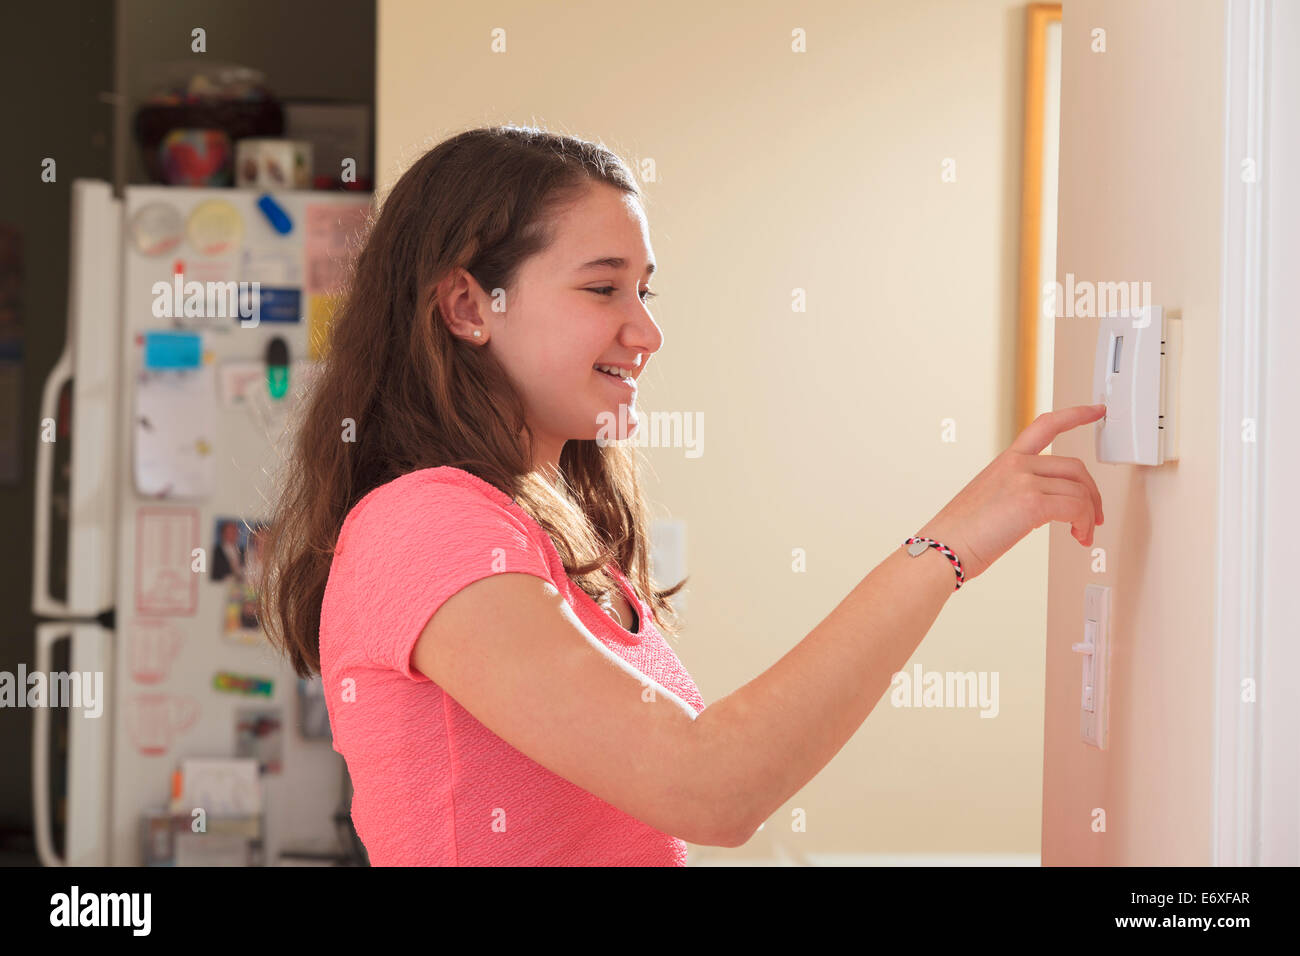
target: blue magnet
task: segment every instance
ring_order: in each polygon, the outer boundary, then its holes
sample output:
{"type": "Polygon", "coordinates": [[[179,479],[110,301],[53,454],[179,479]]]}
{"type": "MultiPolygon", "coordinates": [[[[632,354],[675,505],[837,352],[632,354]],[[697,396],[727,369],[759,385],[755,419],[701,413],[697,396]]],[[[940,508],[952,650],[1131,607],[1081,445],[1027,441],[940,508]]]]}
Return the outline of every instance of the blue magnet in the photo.
{"type": "Polygon", "coordinates": [[[293,223],[286,211],[268,193],[263,195],[257,200],[256,204],[266,217],[276,231],[282,235],[288,234],[293,229],[293,223]]]}
{"type": "Polygon", "coordinates": [[[201,337],[197,332],[177,331],[150,331],[145,333],[144,354],[144,368],[149,369],[172,369],[199,368],[202,363],[202,348],[201,337]]]}

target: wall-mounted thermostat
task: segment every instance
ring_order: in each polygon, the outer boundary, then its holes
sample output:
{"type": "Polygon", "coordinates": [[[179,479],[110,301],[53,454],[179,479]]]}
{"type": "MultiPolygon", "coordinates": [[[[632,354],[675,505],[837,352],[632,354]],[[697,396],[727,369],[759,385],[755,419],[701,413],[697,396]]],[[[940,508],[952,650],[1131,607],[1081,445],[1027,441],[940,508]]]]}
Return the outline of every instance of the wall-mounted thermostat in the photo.
{"type": "Polygon", "coordinates": [[[1182,336],[1181,319],[1168,316],[1164,307],[1150,306],[1101,318],[1099,330],[1094,373],[1094,401],[1108,406],[1105,418],[1096,424],[1096,457],[1099,462],[1158,465],[1178,458],[1178,414],[1180,365],[1182,336]]]}

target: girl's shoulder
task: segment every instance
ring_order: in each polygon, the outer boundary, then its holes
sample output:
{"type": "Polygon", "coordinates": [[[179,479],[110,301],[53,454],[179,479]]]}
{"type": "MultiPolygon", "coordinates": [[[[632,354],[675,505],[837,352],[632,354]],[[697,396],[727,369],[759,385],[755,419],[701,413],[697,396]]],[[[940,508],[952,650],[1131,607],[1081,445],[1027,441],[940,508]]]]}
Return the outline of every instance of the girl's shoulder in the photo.
{"type": "Polygon", "coordinates": [[[397,477],[370,490],[352,508],[345,519],[345,524],[367,511],[388,510],[408,506],[414,498],[421,501],[440,500],[451,502],[482,497],[495,504],[514,510],[517,506],[510,496],[493,485],[465,470],[452,466],[437,466],[413,471],[397,477]]]}

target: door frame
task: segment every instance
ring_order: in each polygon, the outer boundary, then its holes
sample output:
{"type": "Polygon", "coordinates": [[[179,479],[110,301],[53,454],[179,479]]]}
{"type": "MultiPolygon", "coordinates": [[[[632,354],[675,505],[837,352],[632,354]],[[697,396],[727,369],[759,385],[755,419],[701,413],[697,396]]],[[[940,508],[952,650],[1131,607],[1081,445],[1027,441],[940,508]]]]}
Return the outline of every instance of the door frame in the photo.
{"type": "Polygon", "coordinates": [[[1286,491],[1300,486],[1300,444],[1292,410],[1300,407],[1300,377],[1290,371],[1300,359],[1300,333],[1289,315],[1283,266],[1300,260],[1300,188],[1271,173],[1300,166],[1300,67],[1281,51],[1300,45],[1300,8],[1267,0],[1226,0],[1224,181],[1220,346],[1220,453],[1216,622],[1216,717],[1213,863],[1228,866],[1300,864],[1300,696],[1286,690],[1300,666],[1300,649],[1289,580],[1300,559],[1300,547],[1292,533],[1300,524],[1300,507],[1286,491]]]}

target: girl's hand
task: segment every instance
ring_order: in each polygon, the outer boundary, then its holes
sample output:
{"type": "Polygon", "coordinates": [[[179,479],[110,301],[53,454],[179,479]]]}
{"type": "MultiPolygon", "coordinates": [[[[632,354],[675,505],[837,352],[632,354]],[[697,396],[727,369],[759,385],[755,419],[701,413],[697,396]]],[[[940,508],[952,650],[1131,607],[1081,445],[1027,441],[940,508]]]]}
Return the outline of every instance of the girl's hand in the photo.
{"type": "Polygon", "coordinates": [[[1102,501],[1097,486],[1080,459],[1039,454],[1060,432],[1101,419],[1105,412],[1105,405],[1070,407],[1041,414],[921,530],[917,536],[932,538],[950,547],[961,561],[965,580],[972,580],[1033,529],[1051,520],[1071,523],[1073,536],[1086,548],[1092,544],[1094,526],[1103,523],[1102,501]]]}

